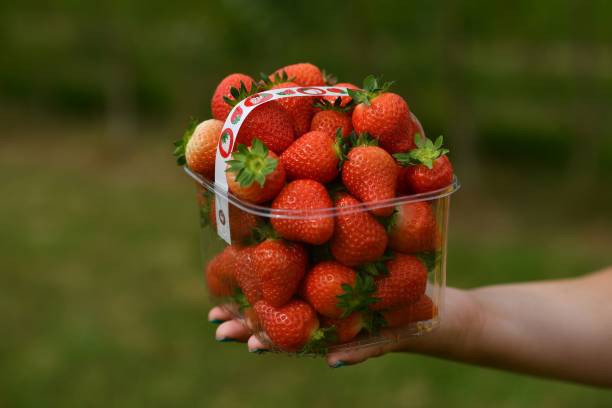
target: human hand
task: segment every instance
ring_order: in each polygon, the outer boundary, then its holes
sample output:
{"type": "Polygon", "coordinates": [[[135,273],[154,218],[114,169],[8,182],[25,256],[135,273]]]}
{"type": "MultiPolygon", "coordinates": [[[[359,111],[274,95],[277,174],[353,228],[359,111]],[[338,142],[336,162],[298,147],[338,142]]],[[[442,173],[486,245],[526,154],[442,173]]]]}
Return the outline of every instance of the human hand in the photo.
{"type": "MultiPolygon", "coordinates": [[[[360,363],[370,358],[381,356],[393,351],[399,351],[414,352],[456,359],[464,359],[467,353],[470,353],[470,336],[478,333],[482,320],[482,314],[478,303],[470,292],[452,288],[447,288],[440,326],[434,331],[423,336],[413,336],[400,341],[345,351],[335,351],[328,354],[325,359],[330,367],[338,367],[360,363]]],[[[231,313],[220,307],[214,307],[209,313],[209,321],[214,322],[221,322],[214,335],[218,341],[233,341],[246,342],[249,352],[261,353],[267,350],[268,346],[263,343],[243,324],[238,319],[233,319],[231,313]]],[[[381,335],[389,337],[395,337],[400,329],[382,329],[381,335]]]]}

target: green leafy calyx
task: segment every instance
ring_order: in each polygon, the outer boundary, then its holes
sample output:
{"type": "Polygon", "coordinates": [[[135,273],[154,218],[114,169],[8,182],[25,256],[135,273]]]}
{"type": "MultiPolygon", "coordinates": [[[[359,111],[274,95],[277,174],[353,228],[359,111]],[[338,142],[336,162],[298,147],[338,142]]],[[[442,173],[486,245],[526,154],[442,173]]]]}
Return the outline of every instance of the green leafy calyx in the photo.
{"type": "Polygon", "coordinates": [[[388,275],[388,269],[386,265],[386,262],[394,258],[393,254],[391,250],[387,250],[380,258],[375,261],[362,264],[356,269],[362,274],[368,276],[373,276],[388,275]]]}
{"type": "Polygon", "coordinates": [[[262,72],[260,75],[259,90],[269,90],[278,85],[293,81],[294,77],[289,77],[285,71],[280,71],[273,74],[268,75],[262,72]]]}
{"type": "Polygon", "coordinates": [[[339,160],[337,165],[340,171],[344,162],[347,158],[347,155],[349,147],[347,141],[342,134],[342,129],[338,128],[336,131],[335,141],[333,145],[334,152],[335,152],[339,160]]]}
{"type": "Polygon", "coordinates": [[[338,300],[337,306],[343,311],[341,317],[344,318],[355,312],[368,310],[369,305],[380,300],[371,296],[376,292],[376,287],[372,276],[368,274],[357,274],[354,286],[347,284],[342,284],[343,294],[337,296],[338,300]]]}
{"type": "Polygon", "coordinates": [[[236,151],[232,155],[232,159],[227,162],[229,166],[226,171],[231,172],[236,174],[235,179],[239,182],[241,187],[249,187],[253,182],[257,182],[263,189],[266,180],[266,176],[274,172],[278,164],[278,159],[271,157],[268,150],[260,140],[254,138],[250,148],[243,144],[239,144],[236,151]]]}
{"type": "Polygon", "coordinates": [[[329,86],[333,86],[334,85],[338,82],[338,78],[333,74],[329,72],[327,72],[324,68],[322,71],[323,80],[324,78],[324,83],[329,86]]]}
{"type": "Polygon", "coordinates": [[[177,140],[173,143],[174,147],[173,155],[176,157],[176,161],[178,165],[182,166],[186,164],[186,149],[187,145],[193,134],[198,123],[197,119],[191,119],[189,124],[187,128],[184,132],[181,138],[177,140]]]}
{"type": "Polygon", "coordinates": [[[378,146],[378,140],[372,137],[367,133],[363,133],[357,134],[353,132],[349,137],[349,140],[352,147],[365,146],[378,146]]]}
{"type": "Polygon", "coordinates": [[[432,169],[434,161],[440,157],[449,153],[449,149],[443,148],[443,137],[439,136],[434,143],[429,139],[417,133],[415,136],[415,143],[417,147],[409,152],[401,153],[397,153],[393,155],[400,164],[404,166],[418,165],[420,164],[425,165],[428,169],[432,169]]]}
{"type": "Polygon", "coordinates": [[[342,106],[342,97],[338,96],[333,103],[326,99],[319,99],[314,102],[313,106],[321,110],[327,110],[338,111],[344,113],[348,113],[353,106],[353,101],[352,101],[344,106],[342,106]]]}
{"type": "Polygon", "coordinates": [[[319,328],[314,331],[311,335],[309,340],[300,351],[298,354],[302,356],[309,355],[323,355],[327,353],[329,345],[335,343],[337,339],[336,328],[333,326],[326,328],[319,328]]]}
{"type": "Polygon", "coordinates": [[[227,104],[233,107],[234,106],[244,99],[261,91],[262,89],[259,85],[252,81],[248,90],[245,83],[241,81],[239,88],[231,87],[230,92],[231,98],[224,95],[223,99],[227,104]]]}
{"type": "Polygon", "coordinates": [[[352,98],[355,103],[363,103],[367,105],[370,105],[372,99],[381,94],[389,91],[394,82],[382,82],[382,77],[377,77],[373,75],[368,75],[364,80],[362,89],[355,90],[349,89],[348,92],[352,98]]]}

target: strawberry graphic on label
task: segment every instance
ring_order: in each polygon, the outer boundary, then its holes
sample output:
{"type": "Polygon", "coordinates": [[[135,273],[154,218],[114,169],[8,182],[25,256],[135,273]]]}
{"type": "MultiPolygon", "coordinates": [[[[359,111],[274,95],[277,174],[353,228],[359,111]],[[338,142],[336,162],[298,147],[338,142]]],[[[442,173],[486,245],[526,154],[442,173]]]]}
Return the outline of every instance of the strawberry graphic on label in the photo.
{"type": "Polygon", "coordinates": [[[234,111],[232,114],[231,119],[230,119],[232,124],[236,125],[241,119],[242,117],[243,111],[242,107],[238,106],[234,111]]]}
{"type": "Polygon", "coordinates": [[[263,103],[269,100],[273,97],[273,95],[269,93],[258,93],[248,98],[244,101],[244,105],[248,107],[250,107],[258,105],[263,103]]]}
{"type": "Polygon", "coordinates": [[[297,91],[302,94],[309,95],[317,96],[318,95],[323,95],[327,92],[325,90],[318,88],[309,87],[305,87],[303,88],[299,88],[297,91]]]}
{"type": "Polygon", "coordinates": [[[328,88],[327,91],[330,92],[342,94],[347,94],[347,91],[345,89],[333,88],[328,88]]]}
{"type": "Polygon", "coordinates": [[[280,95],[291,95],[297,93],[293,90],[291,89],[287,89],[277,93],[275,94],[280,95]]]}
{"type": "Polygon", "coordinates": [[[219,140],[219,151],[222,157],[225,158],[229,157],[230,153],[231,153],[234,141],[234,134],[231,128],[227,128],[223,130],[223,131],[219,140]]]}

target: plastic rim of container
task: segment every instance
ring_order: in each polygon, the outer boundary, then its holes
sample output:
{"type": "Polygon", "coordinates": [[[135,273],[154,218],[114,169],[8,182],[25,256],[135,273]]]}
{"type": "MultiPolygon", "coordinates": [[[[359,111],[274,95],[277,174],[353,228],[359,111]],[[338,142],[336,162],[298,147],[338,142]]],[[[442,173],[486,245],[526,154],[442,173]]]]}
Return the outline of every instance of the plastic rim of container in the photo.
{"type": "Polygon", "coordinates": [[[274,209],[267,207],[246,202],[238,198],[231,193],[223,190],[199,174],[184,166],[184,171],[201,186],[211,193],[220,196],[228,201],[228,203],[248,213],[259,216],[271,218],[304,219],[334,217],[340,214],[347,215],[379,208],[395,206],[410,203],[434,200],[449,196],[458,190],[461,186],[457,177],[453,175],[453,182],[447,187],[429,192],[395,197],[391,199],[365,203],[343,207],[340,209],[333,207],[310,210],[294,210],[274,209]]]}

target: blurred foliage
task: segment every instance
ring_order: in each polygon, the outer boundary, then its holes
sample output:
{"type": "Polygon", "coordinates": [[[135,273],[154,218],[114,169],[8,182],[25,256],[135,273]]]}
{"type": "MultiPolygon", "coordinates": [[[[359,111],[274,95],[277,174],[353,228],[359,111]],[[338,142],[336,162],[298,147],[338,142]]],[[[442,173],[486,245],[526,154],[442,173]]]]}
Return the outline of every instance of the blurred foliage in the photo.
{"type": "Polygon", "coordinates": [[[332,2],[326,1],[289,2],[241,0],[165,2],[157,0],[147,1],[84,2],[65,0],[50,3],[37,1],[5,2],[0,5],[0,43],[4,52],[0,69],[0,102],[30,109],[40,109],[80,117],[105,117],[111,122],[183,124],[189,116],[207,117],[212,89],[223,76],[236,70],[256,75],[292,62],[311,61],[344,79],[358,84],[367,73],[379,73],[397,81],[397,91],[404,95],[431,134],[444,133],[458,149],[459,160],[473,168],[477,157],[551,165],[594,176],[612,170],[611,123],[606,114],[612,99],[612,3],[606,0],[584,1],[517,1],[507,5],[484,1],[415,2],[371,1],[332,2]]]}

